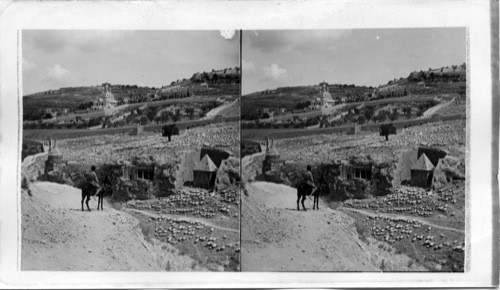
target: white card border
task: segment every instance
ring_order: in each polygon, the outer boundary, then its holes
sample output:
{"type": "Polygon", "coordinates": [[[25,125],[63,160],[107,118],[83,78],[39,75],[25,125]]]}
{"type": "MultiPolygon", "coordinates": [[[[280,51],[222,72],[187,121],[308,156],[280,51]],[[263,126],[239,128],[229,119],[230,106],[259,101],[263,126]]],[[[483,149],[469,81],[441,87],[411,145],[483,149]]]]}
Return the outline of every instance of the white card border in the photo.
{"type": "Polygon", "coordinates": [[[494,283],[493,248],[492,160],[492,104],[490,2],[481,0],[409,1],[356,0],[335,2],[318,0],[318,1],[215,1],[208,3],[203,1],[91,2],[78,1],[66,2],[11,2],[0,14],[0,128],[0,162],[0,285],[4,284],[10,287],[49,287],[53,288],[76,287],[205,287],[380,287],[432,287],[489,286],[494,283]],[[204,29],[336,29],[359,28],[390,28],[395,27],[467,27],[469,31],[470,89],[472,100],[470,111],[470,186],[471,190],[470,213],[469,254],[470,270],[465,273],[236,273],[200,273],[82,272],[19,272],[19,199],[19,145],[21,140],[18,114],[20,109],[18,95],[22,95],[22,75],[17,73],[19,50],[17,39],[23,29],[117,29],[132,30],[183,29],[189,30],[204,29]]]}

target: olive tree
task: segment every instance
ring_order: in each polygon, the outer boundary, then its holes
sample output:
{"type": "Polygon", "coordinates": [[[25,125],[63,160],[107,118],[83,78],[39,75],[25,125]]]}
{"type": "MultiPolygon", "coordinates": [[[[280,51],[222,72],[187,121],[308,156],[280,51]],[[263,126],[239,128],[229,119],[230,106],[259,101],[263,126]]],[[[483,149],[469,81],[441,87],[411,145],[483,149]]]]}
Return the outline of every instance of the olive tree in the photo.
{"type": "Polygon", "coordinates": [[[385,136],[386,140],[387,142],[388,140],[389,135],[394,134],[396,134],[396,130],[395,126],[391,123],[387,124],[385,124],[380,126],[379,130],[380,136],[385,136]]]}

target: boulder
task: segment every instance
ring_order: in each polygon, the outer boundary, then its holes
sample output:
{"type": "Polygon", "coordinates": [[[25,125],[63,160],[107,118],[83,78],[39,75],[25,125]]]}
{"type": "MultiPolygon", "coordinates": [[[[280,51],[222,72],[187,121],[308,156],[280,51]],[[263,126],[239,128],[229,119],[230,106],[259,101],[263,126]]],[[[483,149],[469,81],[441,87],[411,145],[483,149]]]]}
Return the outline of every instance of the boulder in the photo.
{"type": "Polygon", "coordinates": [[[240,170],[240,162],[238,158],[233,157],[229,157],[229,158],[222,161],[220,166],[217,171],[216,176],[215,184],[214,189],[218,192],[230,187],[237,185],[241,181],[240,170]]]}
{"type": "Polygon", "coordinates": [[[465,179],[465,159],[448,155],[444,158],[440,159],[434,171],[432,183],[432,189],[439,189],[445,186],[449,183],[456,179],[465,179]]]}

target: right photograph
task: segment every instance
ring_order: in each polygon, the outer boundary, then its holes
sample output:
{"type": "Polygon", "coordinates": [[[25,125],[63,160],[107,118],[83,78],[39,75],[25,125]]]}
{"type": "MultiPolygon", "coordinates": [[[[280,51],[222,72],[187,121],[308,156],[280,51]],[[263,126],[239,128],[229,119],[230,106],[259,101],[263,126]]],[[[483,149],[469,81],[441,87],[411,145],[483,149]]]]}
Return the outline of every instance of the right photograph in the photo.
{"type": "Polygon", "coordinates": [[[241,163],[242,186],[241,205],[241,271],[370,272],[464,272],[466,268],[466,200],[469,194],[466,167],[468,163],[468,126],[467,113],[470,101],[467,85],[467,28],[407,28],[401,29],[305,30],[282,30],[242,31],[241,163]]]}

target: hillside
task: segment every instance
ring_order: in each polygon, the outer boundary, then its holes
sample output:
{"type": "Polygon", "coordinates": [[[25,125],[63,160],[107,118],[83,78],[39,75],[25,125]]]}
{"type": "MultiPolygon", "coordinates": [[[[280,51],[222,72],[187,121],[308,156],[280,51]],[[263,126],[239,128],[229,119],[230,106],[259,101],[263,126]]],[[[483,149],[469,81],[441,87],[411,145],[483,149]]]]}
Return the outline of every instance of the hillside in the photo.
{"type": "Polygon", "coordinates": [[[104,98],[105,92],[104,88],[91,86],[93,87],[83,87],[61,88],[57,90],[53,90],[27,95],[23,97],[23,115],[25,118],[31,115],[34,117],[41,115],[41,110],[49,108],[55,108],[59,109],[66,108],[73,110],[76,110],[79,104],[91,102],[98,100],[100,98],[104,98]]]}
{"type": "Polygon", "coordinates": [[[332,100],[332,105],[337,105],[366,102],[390,98],[413,97],[449,95],[461,96],[465,94],[466,69],[465,65],[455,66],[410,73],[409,77],[391,80],[386,84],[375,88],[371,87],[342,84],[329,84],[325,83],[306,86],[286,87],[258,92],[242,96],[242,120],[266,119],[272,112],[274,116],[287,115],[294,115],[313,110],[319,111],[323,97],[322,90],[325,85],[332,100]]]}
{"type": "Polygon", "coordinates": [[[155,126],[155,129],[171,123],[195,123],[199,121],[209,121],[221,116],[234,118],[239,116],[239,103],[235,103],[240,93],[240,81],[239,68],[214,71],[213,76],[221,74],[217,80],[212,79],[208,82],[203,82],[196,78],[179,80],[160,88],[139,87],[135,85],[114,85],[107,83],[98,86],[71,88],[66,88],[25,96],[23,102],[24,107],[23,116],[23,130],[68,130],[71,136],[83,129],[89,129],[96,133],[102,129],[125,128],[134,128],[140,125],[150,127],[155,126]]]}
{"type": "Polygon", "coordinates": [[[71,114],[83,114],[90,111],[102,111],[105,105],[104,101],[107,97],[106,92],[107,90],[114,100],[116,100],[118,106],[128,104],[138,104],[149,103],[173,99],[180,99],[195,96],[210,96],[214,97],[235,95],[239,95],[240,90],[239,85],[241,78],[239,73],[240,69],[237,67],[214,71],[210,73],[195,73],[191,78],[174,81],[160,88],[150,87],[142,87],[135,85],[105,83],[93,86],[79,87],[69,87],[46,91],[24,96],[23,99],[23,116],[25,120],[39,120],[43,118],[51,118],[55,115],[60,116],[71,114]]]}

